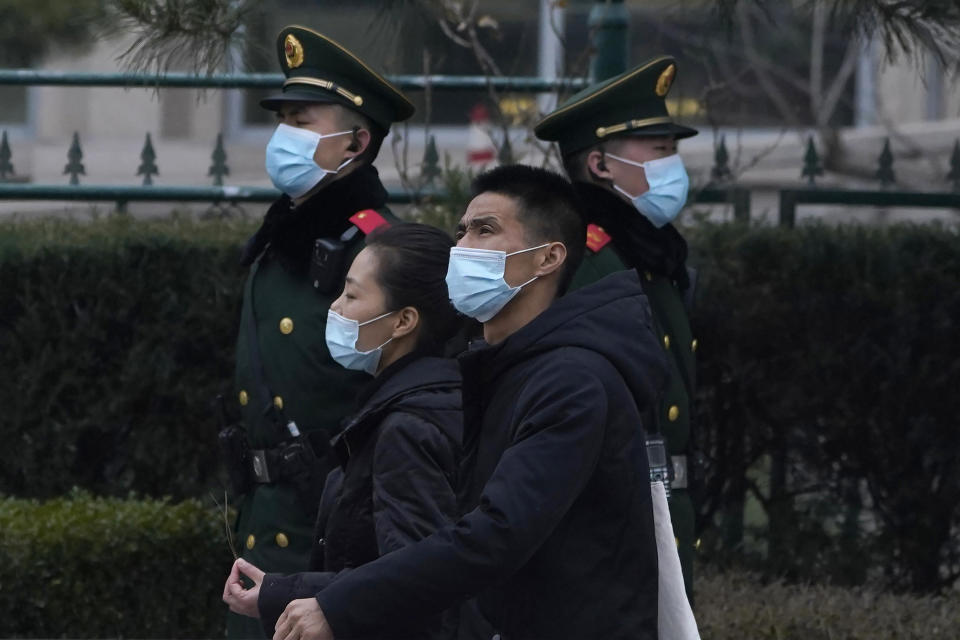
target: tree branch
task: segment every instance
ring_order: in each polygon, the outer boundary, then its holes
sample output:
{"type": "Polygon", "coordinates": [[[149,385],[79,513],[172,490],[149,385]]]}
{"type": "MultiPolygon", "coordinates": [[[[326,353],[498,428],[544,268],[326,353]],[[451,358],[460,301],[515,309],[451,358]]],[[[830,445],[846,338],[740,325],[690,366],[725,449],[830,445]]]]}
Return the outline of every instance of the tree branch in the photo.
{"type": "Polygon", "coordinates": [[[796,127],[799,123],[792,106],[767,73],[762,59],[756,51],[753,29],[750,16],[743,5],[738,5],[737,19],[744,41],[744,50],[748,61],[753,65],[756,78],[788,124],[796,127]]]}

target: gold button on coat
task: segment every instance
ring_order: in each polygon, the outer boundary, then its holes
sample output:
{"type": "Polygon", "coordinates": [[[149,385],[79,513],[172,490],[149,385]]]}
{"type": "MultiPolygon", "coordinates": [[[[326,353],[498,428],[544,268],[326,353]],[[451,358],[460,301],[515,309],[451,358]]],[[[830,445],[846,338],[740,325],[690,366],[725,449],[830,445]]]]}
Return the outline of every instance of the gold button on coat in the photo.
{"type": "Polygon", "coordinates": [[[274,406],[278,409],[283,409],[284,404],[283,400],[281,396],[275,396],[273,400],[273,402],[274,406]]]}
{"type": "Polygon", "coordinates": [[[286,548],[289,543],[288,537],[283,533],[281,532],[276,534],[275,539],[278,546],[282,548],[286,548]]]}
{"type": "Polygon", "coordinates": [[[646,271],[645,270],[644,275],[647,281],[652,281],[652,273],[648,271],[646,271]]]}
{"type": "Polygon", "coordinates": [[[280,331],[285,335],[291,334],[294,328],[294,324],[292,319],[288,317],[281,318],[279,325],[280,331]]]}
{"type": "Polygon", "coordinates": [[[664,347],[667,349],[671,348],[670,347],[670,338],[668,334],[665,334],[663,338],[664,347]]]}
{"type": "Polygon", "coordinates": [[[255,537],[253,534],[249,534],[246,540],[246,545],[247,549],[253,549],[255,545],[255,537]]]}
{"type": "Polygon", "coordinates": [[[248,404],[249,399],[248,394],[244,389],[239,392],[238,398],[240,405],[244,406],[248,404]]]}
{"type": "Polygon", "coordinates": [[[693,339],[691,343],[691,350],[692,352],[696,352],[698,346],[698,342],[697,339],[693,339]]]}
{"type": "Polygon", "coordinates": [[[680,411],[678,406],[672,404],[668,411],[668,419],[672,422],[677,420],[679,416],[680,411]]]}

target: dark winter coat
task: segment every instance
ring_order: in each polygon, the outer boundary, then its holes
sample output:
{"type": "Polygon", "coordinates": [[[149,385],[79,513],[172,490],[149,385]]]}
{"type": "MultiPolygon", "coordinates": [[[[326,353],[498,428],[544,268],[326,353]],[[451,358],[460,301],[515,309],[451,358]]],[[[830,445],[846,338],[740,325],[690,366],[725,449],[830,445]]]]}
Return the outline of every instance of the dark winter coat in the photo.
{"type": "MultiPolygon", "coordinates": [[[[312,596],[349,571],[425,537],[457,518],[456,488],[462,433],[460,373],[455,361],[411,354],[391,365],[365,390],[362,409],[346,422],[345,430],[331,442],[341,464],[328,475],[321,502],[310,572],[290,575],[268,574],[262,583],[258,604],[264,629],[271,636],[277,619],[291,600],[312,596]]],[[[454,631],[455,618],[435,616],[429,619],[408,619],[402,628],[382,635],[389,638],[449,638],[454,631]]]]}
{"type": "MultiPolygon", "coordinates": [[[[689,314],[694,285],[686,263],[688,252],[686,240],[671,223],[658,229],[629,202],[610,190],[593,184],[573,182],[581,201],[584,221],[597,227],[588,230],[588,234],[599,232],[600,244],[588,243],[584,258],[570,286],[573,290],[591,283],[612,272],[630,268],[637,270],[652,311],[654,331],[659,338],[669,365],[668,381],[656,410],[656,429],[666,440],[668,451],[675,461],[681,456],[693,463],[693,403],[696,387],[696,359],[697,341],[693,335],[689,314]]],[[[689,489],[688,465],[673,466],[674,475],[669,504],[671,518],[688,595],[692,599],[692,573],[696,535],[694,506],[689,489]]]]}
{"type": "MultiPolygon", "coordinates": [[[[350,218],[359,212],[374,208],[391,223],[398,222],[384,207],[387,195],[374,167],[367,165],[332,183],[296,207],[285,194],[271,206],[259,230],[247,243],[241,263],[252,267],[245,286],[236,352],[235,397],[250,449],[276,449],[288,441],[287,421],[294,421],[313,447],[318,458],[315,469],[317,497],[303,495],[274,468],[275,482],[255,484],[239,498],[235,534],[243,558],[264,571],[283,572],[303,571],[310,559],[313,528],[317,518],[316,503],[325,477],[335,464],[326,444],[339,430],[340,423],[353,409],[353,400],[369,375],[346,371],[331,358],[324,338],[328,307],[341,292],[343,280],[351,260],[365,245],[365,233],[359,232],[346,243],[346,253],[329,290],[316,290],[308,270],[315,238],[338,240],[352,224],[350,218]],[[252,352],[255,343],[259,355],[261,374],[257,375],[252,352]]],[[[228,638],[262,638],[257,621],[231,613],[228,617],[228,638]]],[[[232,463],[249,465],[249,461],[232,463]]]]}
{"type": "Polygon", "coordinates": [[[480,607],[505,640],[604,639],[654,640],[657,636],[657,563],[648,469],[640,417],[656,399],[667,372],[663,353],[651,329],[651,313],[635,272],[620,272],[558,300],[550,308],[499,345],[472,351],[460,358],[464,382],[464,468],[471,471],[464,488],[468,514],[428,538],[353,571],[316,595],[336,637],[349,637],[374,630],[389,630],[408,617],[443,609],[465,595],[478,594],[480,607]]]}

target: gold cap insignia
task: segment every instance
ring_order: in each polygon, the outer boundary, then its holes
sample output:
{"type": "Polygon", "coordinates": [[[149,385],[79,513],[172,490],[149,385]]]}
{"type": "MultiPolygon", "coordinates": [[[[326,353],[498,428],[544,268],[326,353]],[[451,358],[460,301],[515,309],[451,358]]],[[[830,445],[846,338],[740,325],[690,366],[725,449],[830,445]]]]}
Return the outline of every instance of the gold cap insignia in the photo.
{"type": "Polygon", "coordinates": [[[656,85],[656,94],[660,97],[664,97],[670,89],[674,79],[676,71],[674,64],[670,64],[660,75],[656,85]]]}
{"type": "Polygon", "coordinates": [[[285,39],[284,44],[284,51],[287,64],[291,69],[300,66],[304,60],[304,52],[303,47],[299,40],[292,34],[288,34],[285,39]]]}

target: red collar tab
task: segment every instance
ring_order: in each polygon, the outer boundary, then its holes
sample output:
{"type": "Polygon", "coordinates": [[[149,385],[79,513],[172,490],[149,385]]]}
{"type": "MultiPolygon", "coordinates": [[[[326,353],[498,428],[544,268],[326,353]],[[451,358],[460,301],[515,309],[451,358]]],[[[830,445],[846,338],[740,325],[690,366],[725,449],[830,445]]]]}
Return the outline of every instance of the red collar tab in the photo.
{"type": "Polygon", "coordinates": [[[591,223],[587,225],[586,245],[592,252],[597,253],[612,240],[611,236],[606,233],[603,228],[591,223]]]}
{"type": "Polygon", "coordinates": [[[384,226],[389,226],[390,223],[379,213],[373,209],[367,209],[358,212],[348,219],[349,221],[358,228],[366,235],[368,235],[378,228],[384,226]]]}

